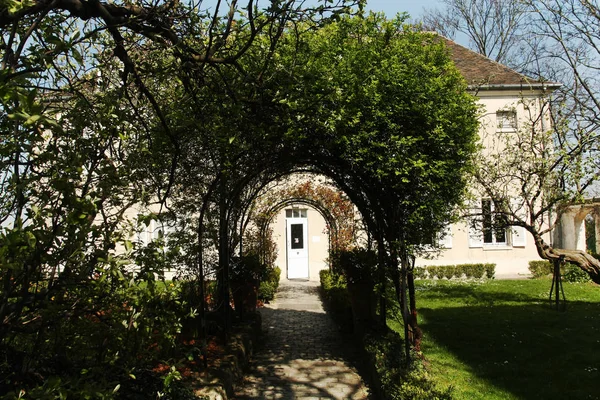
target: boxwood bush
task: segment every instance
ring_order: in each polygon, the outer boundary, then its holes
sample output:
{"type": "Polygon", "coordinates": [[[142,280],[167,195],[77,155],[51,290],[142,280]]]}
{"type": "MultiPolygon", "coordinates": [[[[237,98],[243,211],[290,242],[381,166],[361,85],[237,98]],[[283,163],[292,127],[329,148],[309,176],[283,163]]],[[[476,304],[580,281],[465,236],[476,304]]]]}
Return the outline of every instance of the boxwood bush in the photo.
{"type": "Polygon", "coordinates": [[[528,268],[534,279],[543,277],[551,275],[553,272],[553,267],[551,262],[547,260],[536,260],[534,261],[529,261],[529,265],[528,268]]]}
{"type": "MultiPolygon", "coordinates": [[[[591,281],[588,274],[576,265],[570,263],[566,263],[560,267],[562,279],[567,282],[574,282],[583,283],[591,281]]],[[[551,276],[553,273],[553,263],[547,260],[537,260],[529,262],[529,269],[533,279],[537,279],[551,276]]]]}
{"type": "Polygon", "coordinates": [[[435,278],[442,279],[444,278],[449,279],[455,278],[460,279],[464,277],[469,278],[481,279],[485,276],[488,279],[494,279],[495,275],[495,270],[496,264],[488,263],[476,263],[472,264],[445,265],[439,266],[415,267],[415,278],[419,278],[422,279],[427,278],[431,279],[435,278]]]}
{"type": "Polygon", "coordinates": [[[264,302],[268,302],[274,299],[276,293],[279,285],[280,280],[281,270],[279,267],[269,267],[265,273],[263,278],[260,283],[258,291],[258,299],[264,302]]]}
{"type": "Polygon", "coordinates": [[[341,274],[336,273],[328,270],[321,270],[320,273],[321,290],[325,307],[337,324],[345,331],[352,331],[353,327],[352,310],[345,277],[341,274]]]}

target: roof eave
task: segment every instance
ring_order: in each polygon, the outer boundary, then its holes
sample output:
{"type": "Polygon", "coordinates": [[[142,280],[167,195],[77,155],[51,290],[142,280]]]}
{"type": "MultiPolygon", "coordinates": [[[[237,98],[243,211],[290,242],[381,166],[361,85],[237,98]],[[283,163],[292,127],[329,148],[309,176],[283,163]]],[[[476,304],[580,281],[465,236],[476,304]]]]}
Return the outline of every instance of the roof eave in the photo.
{"type": "Polygon", "coordinates": [[[517,91],[528,90],[535,90],[551,92],[561,87],[562,85],[558,83],[551,82],[539,83],[541,82],[531,83],[525,83],[513,84],[472,84],[467,86],[468,90],[473,91],[483,91],[481,90],[490,91],[496,90],[501,91],[512,91],[519,90],[517,91]]]}

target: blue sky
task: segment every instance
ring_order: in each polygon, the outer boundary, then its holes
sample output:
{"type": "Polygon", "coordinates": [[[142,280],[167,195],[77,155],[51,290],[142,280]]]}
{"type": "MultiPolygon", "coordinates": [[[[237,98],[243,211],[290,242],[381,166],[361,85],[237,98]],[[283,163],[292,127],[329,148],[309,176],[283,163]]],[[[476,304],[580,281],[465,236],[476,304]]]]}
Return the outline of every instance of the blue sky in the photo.
{"type": "Polygon", "coordinates": [[[439,0],[367,0],[367,9],[375,11],[384,11],[389,18],[399,12],[408,12],[413,19],[418,18],[423,14],[424,8],[428,9],[437,8],[442,8],[443,6],[439,0]]]}
{"type": "MultiPolygon", "coordinates": [[[[422,15],[424,8],[430,9],[437,7],[444,7],[440,0],[367,0],[367,9],[378,12],[382,11],[389,17],[393,17],[399,12],[408,12],[414,20],[422,15]]],[[[208,7],[213,7],[217,0],[203,0],[203,8],[208,7]]],[[[268,4],[269,0],[262,0],[258,3],[262,5],[268,4]]],[[[224,0],[222,7],[226,8],[224,0]]],[[[316,2],[318,0],[311,0],[312,2],[316,2]]],[[[244,4],[242,0],[239,4],[244,4]]]]}

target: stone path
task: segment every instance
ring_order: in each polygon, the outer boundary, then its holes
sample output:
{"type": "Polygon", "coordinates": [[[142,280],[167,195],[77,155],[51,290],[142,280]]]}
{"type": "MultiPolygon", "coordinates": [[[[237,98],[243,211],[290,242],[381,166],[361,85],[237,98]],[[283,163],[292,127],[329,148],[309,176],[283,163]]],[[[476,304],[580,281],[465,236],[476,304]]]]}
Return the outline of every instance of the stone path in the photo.
{"type": "Polygon", "coordinates": [[[323,309],[318,294],[318,282],[305,282],[287,281],[281,283],[275,302],[261,309],[263,330],[265,334],[265,342],[257,351],[253,358],[251,372],[245,379],[244,385],[236,393],[235,399],[369,399],[368,390],[353,365],[359,360],[356,346],[347,338],[342,336],[333,322],[323,309]]]}

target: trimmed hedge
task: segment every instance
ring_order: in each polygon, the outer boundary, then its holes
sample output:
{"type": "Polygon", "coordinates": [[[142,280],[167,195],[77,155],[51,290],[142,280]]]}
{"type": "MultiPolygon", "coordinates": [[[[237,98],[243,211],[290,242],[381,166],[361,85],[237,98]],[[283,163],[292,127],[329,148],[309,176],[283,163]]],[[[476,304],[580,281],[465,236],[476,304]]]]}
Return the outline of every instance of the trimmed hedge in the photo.
{"type": "MultiPolygon", "coordinates": [[[[583,283],[591,281],[589,275],[576,265],[570,263],[566,263],[560,267],[562,279],[563,281],[570,282],[583,283]]],[[[533,279],[537,279],[552,276],[554,267],[551,261],[544,260],[529,261],[529,270],[531,273],[533,279]]]]}
{"type": "MultiPolygon", "coordinates": [[[[530,260],[528,268],[534,279],[544,277],[553,274],[553,266],[551,262],[547,260],[536,260],[531,262],[530,260]]],[[[561,273],[564,273],[564,268],[565,267],[561,268],[561,273]]]]}
{"type": "Polygon", "coordinates": [[[335,321],[343,331],[350,332],[353,330],[353,322],[352,309],[349,295],[347,289],[347,285],[345,277],[341,274],[337,274],[328,270],[320,270],[321,291],[324,301],[325,307],[335,321]]]}
{"type": "Polygon", "coordinates": [[[277,292],[280,280],[281,269],[278,267],[274,267],[272,268],[268,268],[263,279],[260,283],[258,291],[258,299],[266,303],[274,299],[276,291],[277,292]]]}
{"type": "Polygon", "coordinates": [[[455,278],[460,279],[464,278],[471,279],[481,279],[485,277],[487,279],[494,279],[495,275],[495,270],[496,264],[490,263],[476,263],[474,264],[468,264],[448,265],[438,266],[416,267],[414,273],[415,278],[420,279],[431,279],[435,278],[442,279],[444,278],[449,279],[455,278]]]}

